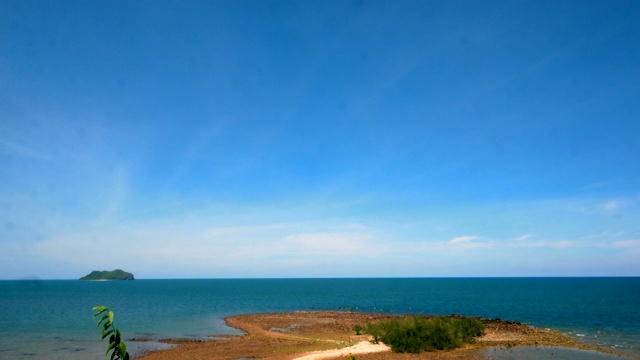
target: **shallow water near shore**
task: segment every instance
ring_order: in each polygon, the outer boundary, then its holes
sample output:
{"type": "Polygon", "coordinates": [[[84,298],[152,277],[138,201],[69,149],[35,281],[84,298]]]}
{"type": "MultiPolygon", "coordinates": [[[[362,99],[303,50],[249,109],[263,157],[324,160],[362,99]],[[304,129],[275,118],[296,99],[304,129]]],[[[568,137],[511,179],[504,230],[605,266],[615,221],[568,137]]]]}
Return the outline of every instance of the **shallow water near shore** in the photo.
{"type": "Polygon", "coordinates": [[[543,346],[520,346],[511,348],[497,347],[493,347],[486,349],[481,352],[484,358],[495,360],[539,360],[543,359],[566,360],[574,360],[578,359],[585,360],[607,360],[620,359],[620,356],[601,353],[594,351],[557,347],[543,346]]]}
{"type": "MultiPolygon", "coordinates": [[[[92,316],[91,308],[96,305],[108,305],[116,314],[115,323],[123,332],[125,339],[140,338],[155,340],[166,338],[207,338],[239,332],[226,326],[223,319],[228,316],[251,313],[305,310],[347,310],[363,312],[402,314],[455,314],[514,320],[540,327],[556,329],[582,341],[620,350],[640,357],[640,282],[640,278],[508,278],[428,279],[282,279],[240,280],[139,280],[122,282],[40,281],[0,281],[0,359],[103,359],[107,344],[98,342],[100,333],[92,316]]],[[[140,346],[153,346],[149,343],[140,346]]]]}

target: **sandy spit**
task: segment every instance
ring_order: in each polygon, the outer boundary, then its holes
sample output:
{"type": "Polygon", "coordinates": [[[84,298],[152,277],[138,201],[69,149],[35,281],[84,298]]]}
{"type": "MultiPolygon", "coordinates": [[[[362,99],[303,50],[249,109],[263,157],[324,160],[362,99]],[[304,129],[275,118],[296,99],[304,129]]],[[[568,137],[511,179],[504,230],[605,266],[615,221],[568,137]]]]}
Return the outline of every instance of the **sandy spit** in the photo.
{"type": "Polygon", "coordinates": [[[369,341],[362,341],[355,345],[341,349],[318,351],[313,352],[302,356],[296,357],[292,360],[315,360],[345,356],[390,351],[388,346],[381,343],[375,344],[369,341]]]}

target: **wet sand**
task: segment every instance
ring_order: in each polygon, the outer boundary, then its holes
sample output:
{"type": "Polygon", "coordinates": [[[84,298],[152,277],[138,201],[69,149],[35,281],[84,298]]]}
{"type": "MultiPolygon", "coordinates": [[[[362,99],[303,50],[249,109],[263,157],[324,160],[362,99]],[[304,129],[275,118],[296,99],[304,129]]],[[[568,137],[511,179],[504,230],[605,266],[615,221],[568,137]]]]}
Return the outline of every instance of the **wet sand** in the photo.
{"type": "Polygon", "coordinates": [[[390,360],[437,359],[487,359],[493,353],[487,349],[501,348],[508,349],[518,346],[547,347],[557,347],[597,351],[603,353],[614,354],[611,350],[599,348],[579,342],[557,331],[532,327],[524,324],[499,320],[482,319],[486,326],[485,334],[474,343],[452,351],[439,351],[416,354],[401,354],[393,353],[385,346],[374,346],[368,342],[368,335],[356,335],[353,325],[390,319],[390,315],[343,312],[302,312],[242,315],[224,319],[229,326],[242,330],[246,334],[221,337],[211,340],[163,340],[167,343],[174,344],[174,348],[150,353],[138,358],[148,360],[191,359],[226,360],[241,359],[292,360],[346,359],[350,355],[357,355],[357,360],[390,360]]]}

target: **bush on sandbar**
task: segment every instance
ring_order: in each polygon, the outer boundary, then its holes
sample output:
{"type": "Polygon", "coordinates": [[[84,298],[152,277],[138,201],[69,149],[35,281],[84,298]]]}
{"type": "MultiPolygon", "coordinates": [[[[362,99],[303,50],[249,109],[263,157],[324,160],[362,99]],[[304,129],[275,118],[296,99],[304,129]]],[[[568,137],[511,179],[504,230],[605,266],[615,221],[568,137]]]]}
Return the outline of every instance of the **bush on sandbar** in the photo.
{"type": "Polygon", "coordinates": [[[480,336],[484,333],[484,324],[476,318],[469,318],[453,316],[441,316],[433,318],[415,317],[403,317],[375,323],[369,323],[364,327],[364,332],[373,336],[375,342],[381,341],[391,347],[392,351],[403,353],[418,353],[423,351],[450,350],[460,347],[467,343],[473,342],[475,337],[480,336]]]}

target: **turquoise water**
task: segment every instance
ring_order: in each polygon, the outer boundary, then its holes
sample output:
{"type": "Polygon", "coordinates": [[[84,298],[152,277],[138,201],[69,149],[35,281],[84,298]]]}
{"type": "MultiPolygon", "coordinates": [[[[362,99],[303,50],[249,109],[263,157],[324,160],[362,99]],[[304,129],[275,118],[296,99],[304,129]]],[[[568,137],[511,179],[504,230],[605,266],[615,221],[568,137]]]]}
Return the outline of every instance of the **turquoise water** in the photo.
{"type": "Polygon", "coordinates": [[[124,332],[125,338],[142,337],[150,339],[175,338],[204,338],[222,334],[238,333],[224,325],[223,317],[237,314],[305,310],[349,310],[365,312],[432,314],[455,314],[507,319],[560,330],[584,341],[615,348],[640,356],[640,278],[503,278],[425,279],[318,279],[140,280],[119,282],[43,281],[0,281],[0,359],[103,359],[106,345],[98,342],[99,332],[95,327],[91,309],[95,305],[108,305],[116,314],[115,324],[124,332]]]}

